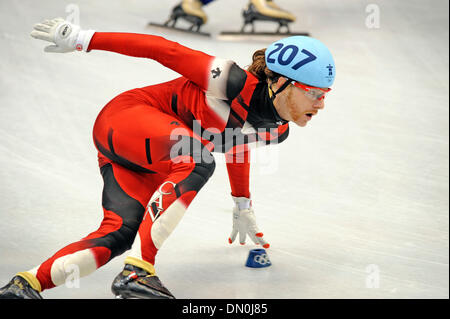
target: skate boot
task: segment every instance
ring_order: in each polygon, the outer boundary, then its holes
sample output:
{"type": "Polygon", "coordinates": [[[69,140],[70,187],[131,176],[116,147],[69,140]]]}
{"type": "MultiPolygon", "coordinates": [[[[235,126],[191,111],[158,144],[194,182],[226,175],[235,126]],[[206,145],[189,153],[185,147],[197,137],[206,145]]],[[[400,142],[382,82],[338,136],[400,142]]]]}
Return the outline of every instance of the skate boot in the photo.
{"type": "Polygon", "coordinates": [[[116,298],[125,299],[176,299],[161,282],[157,276],[153,273],[149,273],[141,268],[128,264],[126,264],[122,272],[117,275],[113,282],[111,289],[116,298]]]}
{"type": "Polygon", "coordinates": [[[271,21],[275,22],[279,24],[276,33],[281,34],[281,30],[283,27],[287,30],[283,33],[290,33],[288,24],[295,21],[295,16],[287,11],[282,9],[275,4],[272,0],[251,0],[243,12],[244,22],[244,26],[240,29],[243,34],[247,25],[251,24],[251,33],[255,33],[254,24],[255,21],[271,21]]]}
{"type": "Polygon", "coordinates": [[[16,274],[8,284],[0,289],[0,299],[43,299],[39,292],[31,287],[30,283],[22,277],[16,274]]]}
{"type": "Polygon", "coordinates": [[[182,2],[173,8],[172,12],[168,20],[164,24],[165,26],[169,26],[174,28],[179,18],[180,19],[184,20],[191,24],[187,31],[199,32],[201,26],[207,22],[207,16],[202,8],[203,4],[200,0],[182,0],[182,2]]]}

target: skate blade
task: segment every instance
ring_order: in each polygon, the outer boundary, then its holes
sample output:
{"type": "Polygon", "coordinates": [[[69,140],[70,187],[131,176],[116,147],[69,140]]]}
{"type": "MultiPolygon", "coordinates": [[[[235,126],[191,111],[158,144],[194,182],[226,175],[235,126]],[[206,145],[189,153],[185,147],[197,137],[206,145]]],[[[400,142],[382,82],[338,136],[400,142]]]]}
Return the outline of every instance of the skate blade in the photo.
{"type": "Polygon", "coordinates": [[[116,294],[115,299],[143,299],[136,296],[127,296],[117,295],[116,294]]]}
{"type": "Polygon", "coordinates": [[[147,25],[155,28],[159,28],[163,30],[169,30],[173,31],[186,33],[190,34],[203,36],[208,37],[212,36],[211,35],[210,33],[207,33],[199,31],[195,31],[181,28],[168,26],[163,24],[155,23],[151,22],[147,25]]]}
{"type": "Polygon", "coordinates": [[[310,36],[310,33],[306,32],[251,32],[229,31],[225,31],[216,36],[218,40],[229,41],[246,41],[250,40],[261,41],[268,41],[272,42],[280,39],[281,38],[293,36],[310,36]]]}
{"type": "Polygon", "coordinates": [[[127,294],[123,294],[115,295],[115,299],[175,299],[175,297],[167,295],[162,293],[160,294],[156,294],[152,296],[148,295],[132,293],[125,293],[127,294]]]}

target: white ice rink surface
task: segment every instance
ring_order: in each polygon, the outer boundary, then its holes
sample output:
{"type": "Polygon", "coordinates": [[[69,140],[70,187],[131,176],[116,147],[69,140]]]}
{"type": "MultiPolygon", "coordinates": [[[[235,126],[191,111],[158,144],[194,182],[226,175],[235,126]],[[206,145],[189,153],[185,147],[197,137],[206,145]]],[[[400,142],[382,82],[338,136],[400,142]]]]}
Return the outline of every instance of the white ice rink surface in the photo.
{"type": "MultiPolygon", "coordinates": [[[[177,298],[449,298],[449,292],[449,31],[448,0],[427,1],[277,0],[278,4],[294,13],[299,19],[291,28],[295,31],[307,31],[327,44],[335,55],[337,78],[324,110],[304,128],[291,126],[290,137],[281,145],[264,149],[253,157],[251,190],[258,223],[272,247],[268,250],[273,266],[263,269],[251,269],[244,266],[248,252],[254,245],[229,245],[232,203],[225,165],[221,154],[215,156],[218,163],[215,173],[191,205],[184,218],[158,254],[156,268],[161,279],[177,298]],[[366,21],[372,7],[375,3],[380,13],[379,28],[367,28],[366,21]]],[[[28,36],[34,24],[45,18],[71,15],[64,10],[72,1],[0,0],[0,286],[6,284],[16,272],[27,270],[39,264],[63,247],[97,229],[102,218],[101,200],[102,182],[92,138],[92,127],[99,110],[113,97],[126,90],[158,83],[174,78],[177,74],[150,60],[132,58],[108,52],[49,54],[43,52],[44,43],[28,36]]],[[[118,31],[157,34],[210,54],[234,60],[243,67],[248,66],[253,51],[267,46],[271,42],[257,41],[233,42],[162,31],[144,27],[149,20],[163,22],[176,1],[132,0],[113,1],[77,1],[82,26],[100,31],[118,31]]],[[[43,298],[112,298],[110,283],[121,269],[126,252],[89,276],[81,279],[78,287],[60,287],[43,292],[43,298]]],[[[247,0],[219,0],[204,8],[210,19],[204,30],[216,34],[223,30],[237,30],[241,24],[240,12],[247,0]]]]}

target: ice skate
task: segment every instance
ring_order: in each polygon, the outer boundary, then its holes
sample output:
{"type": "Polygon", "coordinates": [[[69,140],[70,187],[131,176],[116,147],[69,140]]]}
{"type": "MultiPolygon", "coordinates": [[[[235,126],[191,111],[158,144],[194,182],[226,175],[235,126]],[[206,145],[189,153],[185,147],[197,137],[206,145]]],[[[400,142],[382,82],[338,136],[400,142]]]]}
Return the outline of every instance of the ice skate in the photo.
{"type": "Polygon", "coordinates": [[[201,1],[197,0],[182,0],[182,2],[173,8],[170,17],[164,24],[152,23],[148,25],[169,28],[175,30],[193,33],[194,34],[204,35],[209,36],[209,33],[205,33],[200,31],[201,26],[207,22],[207,16],[202,7],[203,5],[201,1]],[[185,29],[177,27],[176,25],[179,19],[183,20],[191,25],[185,29]]]}
{"type": "Polygon", "coordinates": [[[241,29],[241,32],[245,32],[246,27],[251,24],[251,33],[255,33],[254,21],[271,21],[275,22],[279,24],[276,33],[281,33],[281,29],[284,28],[288,31],[284,32],[290,33],[288,24],[295,21],[295,16],[279,7],[271,0],[251,0],[243,12],[244,24],[241,29]]]}
{"type": "Polygon", "coordinates": [[[20,276],[14,276],[10,282],[5,286],[0,289],[0,299],[43,299],[39,292],[31,287],[27,280],[20,276]]]}
{"type": "Polygon", "coordinates": [[[248,4],[244,9],[242,13],[244,20],[241,30],[236,32],[232,31],[221,32],[221,36],[251,35],[275,36],[298,35],[308,35],[310,34],[305,32],[299,33],[291,33],[289,26],[289,24],[296,20],[295,16],[289,12],[280,8],[280,7],[271,0],[250,0],[248,4]],[[255,21],[264,21],[273,22],[279,24],[275,32],[257,32],[255,29],[255,21]]]}
{"type": "Polygon", "coordinates": [[[157,276],[153,273],[150,273],[138,267],[132,265],[126,264],[122,272],[118,274],[114,280],[111,288],[114,295],[119,299],[176,299],[161,282],[157,276]]]}

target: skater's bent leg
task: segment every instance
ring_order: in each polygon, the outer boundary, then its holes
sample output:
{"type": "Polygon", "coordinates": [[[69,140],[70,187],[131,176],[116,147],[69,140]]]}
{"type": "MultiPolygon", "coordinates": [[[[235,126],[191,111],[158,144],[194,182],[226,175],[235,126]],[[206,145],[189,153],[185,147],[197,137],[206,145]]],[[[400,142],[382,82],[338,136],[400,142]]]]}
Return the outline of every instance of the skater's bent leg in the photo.
{"type": "Polygon", "coordinates": [[[150,272],[155,262],[155,256],[165,241],[173,231],[183,217],[186,210],[192,201],[214,172],[215,164],[212,154],[198,141],[191,137],[186,137],[186,139],[194,150],[184,155],[172,159],[172,170],[165,180],[160,184],[148,203],[145,214],[134,243],[131,253],[125,262],[145,269],[150,272]]]}
{"type": "Polygon", "coordinates": [[[65,283],[76,276],[82,277],[91,273],[115,257],[130,249],[135,237],[145,211],[145,204],[129,195],[128,188],[137,189],[145,187],[145,178],[141,178],[140,174],[126,169],[114,163],[108,163],[101,168],[104,184],[102,199],[104,218],[98,230],[79,241],[71,244],[61,249],[53,256],[37,267],[29,271],[17,274],[23,277],[39,292],[65,283]]]}
{"type": "Polygon", "coordinates": [[[187,207],[212,174],[215,167],[214,159],[207,146],[211,145],[204,146],[190,128],[174,116],[161,112],[159,109],[138,103],[122,106],[119,99],[116,104],[111,104],[108,110],[98,117],[94,129],[94,138],[96,146],[103,155],[113,161],[118,161],[127,168],[146,173],[150,176],[165,176],[149,194],[144,206],[147,208],[130,256],[126,261],[133,265],[144,269],[150,273],[154,272],[153,266],[156,253],[163,243],[172,232],[184,214],[187,207]]]}

